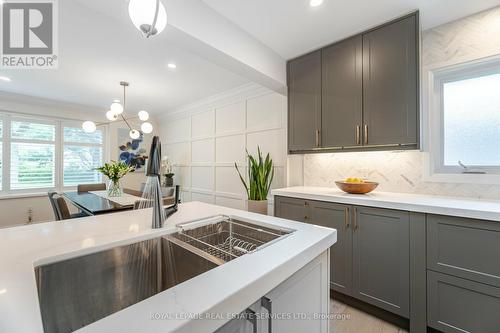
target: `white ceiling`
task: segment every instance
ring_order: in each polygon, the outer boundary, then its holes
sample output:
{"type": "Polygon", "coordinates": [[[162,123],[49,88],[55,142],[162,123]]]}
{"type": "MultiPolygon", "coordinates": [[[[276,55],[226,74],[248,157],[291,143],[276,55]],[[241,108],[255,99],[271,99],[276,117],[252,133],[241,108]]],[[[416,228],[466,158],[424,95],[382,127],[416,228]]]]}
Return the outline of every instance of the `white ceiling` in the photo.
{"type": "Polygon", "coordinates": [[[427,29],[480,11],[500,5],[500,0],[325,0],[322,6],[315,8],[309,8],[309,0],[202,0],[206,3],[287,59],[292,58],[367,29],[416,9],[420,9],[423,29],[427,29]]]}
{"type": "MultiPolygon", "coordinates": [[[[11,83],[0,81],[0,91],[10,92],[92,106],[105,112],[113,99],[121,99],[122,92],[118,82],[124,80],[132,83],[128,92],[128,109],[131,115],[140,109],[145,109],[158,116],[178,107],[250,82],[248,78],[244,78],[220,66],[230,67],[225,64],[216,65],[202,57],[211,58],[207,55],[190,53],[185,49],[174,28],[169,27],[160,35],[148,40],[142,37],[132,24],[128,16],[126,0],[74,0],[59,2],[60,19],[59,34],[59,70],[0,70],[0,74],[13,78],[11,83]],[[178,68],[172,71],[166,68],[167,62],[175,62],[178,68]]],[[[500,0],[326,0],[320,8],[312,9],[308,6],[308,0],[196,0],[207,4],[278,53],[284,58],[289,59],[371,27],[415,9],[420,8],[423,27],[428,28],[500,4],[500,0]]],[[[171,6],[180,0],[162,0],[171,6]]],[[[194,14],[199,24],[203,30],[203,20],[194,14]]]]}
{"type": "Polygon", "coordinates": [[[73,0],[71,1],[59,1],[60,20],[59,33],[59,68],[55,70],[0,70],[0,75],[7,75],[13,80],[9,83],[0,81],[0,91],[12,92],[39,97],[92,106],[105,111],[114,99],[122,99],[122,91],[118,81],[126,80],[131,83],[127,96],[127,103],[130,115],[144,108],[154,114],[160,114],[179,106],[246,84],[248,80],[182,49],[177,45],[168,28],[160,35],[146,41],[132,24],[128,16],[127,2],[120,0],[73,0]],[[165,65],[169,62],[176,62],[177,70],[169,70],[165,65]]]}

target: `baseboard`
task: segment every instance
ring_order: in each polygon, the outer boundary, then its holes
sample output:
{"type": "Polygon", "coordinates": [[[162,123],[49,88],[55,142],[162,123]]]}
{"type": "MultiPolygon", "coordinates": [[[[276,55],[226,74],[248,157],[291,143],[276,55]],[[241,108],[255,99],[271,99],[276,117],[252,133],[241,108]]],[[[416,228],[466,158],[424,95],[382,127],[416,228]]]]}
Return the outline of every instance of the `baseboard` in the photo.
{"type": "Polygon", "coordinates": [[[409,319],[400,316],[379,308],[354,298],[340,293],[332,290],[330,290],[330,297],[343,303],[367,313],[383,320],[399,327],[408,331],[409,331],[409,319]]]}

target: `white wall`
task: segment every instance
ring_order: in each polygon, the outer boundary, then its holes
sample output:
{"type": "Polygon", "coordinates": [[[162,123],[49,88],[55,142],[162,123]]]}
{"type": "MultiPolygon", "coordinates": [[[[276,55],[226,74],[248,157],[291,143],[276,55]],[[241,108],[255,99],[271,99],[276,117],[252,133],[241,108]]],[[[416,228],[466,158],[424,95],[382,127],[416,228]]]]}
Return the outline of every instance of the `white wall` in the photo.
{"type": "MultiPolygon", "coordinates": [[[[103,110],[97,108],[54,101],[27,96],[0,92],[0,111],[21,113],[34,115],[76,120],[92,120],[98,122],[102,122],[106,121],[103,110]]],[[[31,210],[32,223],[41,222],[54,220],[54,215],[46,194],[42,193],[37,195],[30,195],[6,197],[0,197],[0,228],[28,223],[31,210]]],[[[121,127],[126,128],[123,123],[117,122],[108,126],[107,131],[107,155],[106,159],[117,160],[118,154],[117,129],[121,127]]],[[[126,176],[122,183],[124,187],[136,189],[140,189],[140,184],[145,181],[145,175],[142,171],[126,176]]],[[[148,149],[153,134],[145,136],[145,144],[148,149]]],[[[158,130],[157,125],[154,119],[151,121],[155,128],[156,133],[158,130]]],[[[137,125],[136,121],[130,122],[137,125]]]]}
{"type": "Polygon", "coordinates": [[[251,154],[255,154],[259,145],[264,154],[269,152],[276,166],[273,188],[282,187],[286,184],[286,97],[262,87],[254,85],[248,85],[180,109],[175,114],[159,120],[164,155],[169,156],[175,166],[175,181],[182,186],[182,197],[184,201],[200,201],[242,209],[246,209],[246,195],[234,166],[235,161],[246,175],[246,165],[245,148],[251,154]]]}
{"type": "MultiPolygon", "coordinates": [[[[384,191],[433,194],[492,199],[500,199],[500,187],[495,184],[488,185],[429,182],[423,180],[424,168],[428,168],[427,161],[427,152],[410,151],[406,152],[339,153],[332,154],[304,155],[302,163],[294,162],[294,170],[298,170],[304,165],[303,180],[296,179],[296,182],[311,186],[335,186],[334,181],[348,177],[367,177],[380,183],[379,190],[384,191]]],[[[426,89],[427,71],[433,69],[458,63],[470,61],[500,54],[500,6],[423,32],[422,51],[422,80],[423,84],[422,97],[424,107],[422,112],[423,120],[422,125],[424,129],[428,126],[426,112],[440,112],[425,107],[428,96],[426,89]]]]}

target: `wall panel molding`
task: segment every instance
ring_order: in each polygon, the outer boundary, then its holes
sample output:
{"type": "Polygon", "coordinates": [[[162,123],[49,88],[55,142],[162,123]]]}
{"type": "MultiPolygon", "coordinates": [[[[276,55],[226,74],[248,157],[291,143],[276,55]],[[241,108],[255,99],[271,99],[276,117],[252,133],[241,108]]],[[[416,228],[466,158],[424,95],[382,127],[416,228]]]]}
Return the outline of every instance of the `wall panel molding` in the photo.
{"type": "Polygon", "coordinates": [[[240,209],[246,209],[246,194],[234,167],[235,161],[246,178],[247,162],[245,150],[253,154],[257,151],[258,144],[264,153],[270,153],[275,165],[275,177],[273,188],[285,186],[286,176],[286,146],[287,104],[286,97],[262,87],[254,85],[247,85],[209,99],[181,108],[176,112],[160,119],[161,136],[165,155],[170,157],[174,165],[175,181],[181,185],[183,201],[197,200],[240,209]]]}

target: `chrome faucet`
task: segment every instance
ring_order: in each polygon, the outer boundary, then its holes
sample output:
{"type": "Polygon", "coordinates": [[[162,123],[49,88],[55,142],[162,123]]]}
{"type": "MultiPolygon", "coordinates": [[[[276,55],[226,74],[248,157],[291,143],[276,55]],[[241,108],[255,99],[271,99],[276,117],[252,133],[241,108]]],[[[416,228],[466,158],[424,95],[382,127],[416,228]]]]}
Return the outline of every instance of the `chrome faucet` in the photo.
{"type": "Polygon", "coordinates": [[[150,199],[152,199],[152,228],[155,229],[162,228],[166,219],[178,211],[178,207],[180,188],[178,184],[175,188],[175,200],[174,204],[166,208],[163,208],[163,198],[160,181],[161,155],[161,143],[158,136],[154,136],[152,142],[148,162],[147,171],[149,194],[150,199]]]}

